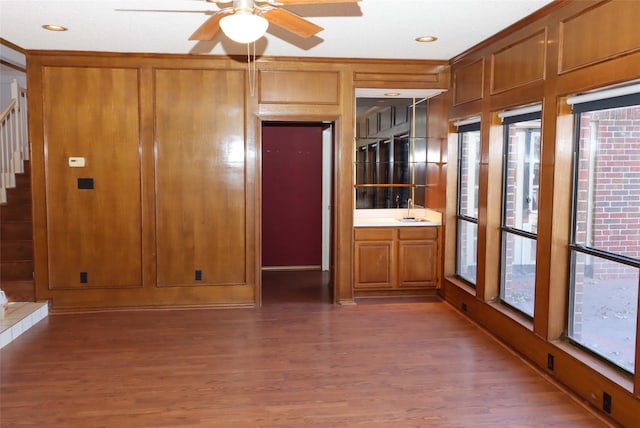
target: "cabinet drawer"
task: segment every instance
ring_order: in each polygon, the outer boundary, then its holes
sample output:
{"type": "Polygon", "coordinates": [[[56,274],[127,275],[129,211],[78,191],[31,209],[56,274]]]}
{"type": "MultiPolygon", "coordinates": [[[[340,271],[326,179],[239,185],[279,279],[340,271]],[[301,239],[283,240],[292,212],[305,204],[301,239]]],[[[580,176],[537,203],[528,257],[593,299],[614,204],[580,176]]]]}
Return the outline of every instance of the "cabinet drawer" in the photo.
{"type": "Polygon", "coordinates": [[[438,233],[438,227],[399,227],[399,240],[412,240],[437,239],[438,233]]]}
{"type": "Polygon", "coordinates": [[[354,237],[355,241],[372,240],[392,240],[394,235],[394,228],[354,228],[354,237]]]}

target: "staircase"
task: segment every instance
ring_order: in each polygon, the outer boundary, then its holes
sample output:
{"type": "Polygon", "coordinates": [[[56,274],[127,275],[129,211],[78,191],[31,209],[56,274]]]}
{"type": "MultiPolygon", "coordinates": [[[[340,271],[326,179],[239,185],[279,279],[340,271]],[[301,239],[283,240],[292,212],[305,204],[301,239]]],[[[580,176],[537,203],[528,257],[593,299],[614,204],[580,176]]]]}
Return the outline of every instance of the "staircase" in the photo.
{"type": "Polygon", "coordinates": [[[10,301],[35,302],[32,226],[29,145],[27,130],[26,90],[20,87],[15,79],[12,85],[12,99],[8,106],[2,110],[0,118],[0,287],[7,295],[10,301]]]}

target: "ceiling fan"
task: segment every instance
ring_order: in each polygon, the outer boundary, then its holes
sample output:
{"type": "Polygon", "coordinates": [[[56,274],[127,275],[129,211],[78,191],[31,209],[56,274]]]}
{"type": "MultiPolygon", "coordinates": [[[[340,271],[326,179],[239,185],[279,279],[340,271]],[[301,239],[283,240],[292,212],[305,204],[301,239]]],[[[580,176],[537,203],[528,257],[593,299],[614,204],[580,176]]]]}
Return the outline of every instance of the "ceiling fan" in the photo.
{"type": "Polygon", "coordinates": [[[213,39],[221,30],[229,38],[240,43],[252,43],[264,35],[270,23],[283,28],[301,37],[308,38],[323,30],[323,28],[282,7],[289,5],[342,3],[352,3],[357,2],[361,0],[206,0],[210,2],[219,4],[232,3],[229,7],[222,8],[205,21],[191,36],[189,40],[207,41],[213,39]]]}

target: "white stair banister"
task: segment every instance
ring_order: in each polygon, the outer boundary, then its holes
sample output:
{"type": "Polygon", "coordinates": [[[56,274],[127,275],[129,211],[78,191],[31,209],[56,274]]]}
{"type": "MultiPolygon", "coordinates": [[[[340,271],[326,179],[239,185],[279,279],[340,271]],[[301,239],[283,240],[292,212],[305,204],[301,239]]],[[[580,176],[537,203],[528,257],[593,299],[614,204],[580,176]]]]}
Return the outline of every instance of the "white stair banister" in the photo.
{"type": "Polygon", "coordinates": [[[18,140],[19,142],[23,160],[30,160],[30,150],[28,136],[27,104],[27,95],[26,88],[20,87],[16,79],[14,79],[12,83],[12,97],[16,100],[19,114],[17,118],[18,140]]]}
{"type": "Polygon", "coordinates": [[[6,203],[6,189],[16,185],[15,174],[24,172],[24,161],[29,159],[30,150],[28,138],[26,89],[20,87],[15,78],[11,84],[11,91],[12,99],[5,108],[3,108],[0,114],[0,203],[6,203]]]}

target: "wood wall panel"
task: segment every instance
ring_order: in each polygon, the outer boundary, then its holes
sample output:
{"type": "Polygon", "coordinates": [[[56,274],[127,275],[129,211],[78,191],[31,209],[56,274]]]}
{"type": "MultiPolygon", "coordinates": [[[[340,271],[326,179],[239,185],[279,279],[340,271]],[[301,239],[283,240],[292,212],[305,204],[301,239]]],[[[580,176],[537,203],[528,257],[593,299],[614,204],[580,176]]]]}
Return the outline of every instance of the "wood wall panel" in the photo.
{"type": "Polygon", "coordinates": [[[155,133],[157,157],[157,222],[158,286],[187,285],[240,284],[245,282],[246,246],[245,232],[246,226],[244,91],[244,73],[224,70],[157,70],[156,75],[156,117],[155,133]],[[196,280],[196,270],[202,270],[202,280],[196,280]]]}
{"type": "Polygon", "coordinates": [[[480,99],[483,97],[484,73],[484,59],[482,58],[470,63],[452,68],[453,80],[453,104],[456,105],[480,99]]]}
{"type": "Polygon", "coordinates": [[[394,73],[378,73],[356,72],[354,78],[356,86],[360,88],[381,88],[386,89],[393,88],[397,89],[410,88],[441,88],[446,89],[448,85],[448,74],[444,74],[440,72],[433,72],[404,74],[394,73]]]}
{"type": "Polygon", "coordinates": [[[135,69],[48,67],[43,72],[44,136],[46,159],[46,207],[48,221],[49,287],[53,289],[69,288],[122,287],[141,287],[141,190],[138,100],[138,75],[135,69]],[[70,168],[67,157],[85,157],[85,168],[70,168]],[[78,178],[93,178],[95,189],[78,189],[78,178]],[[87,283],[80,283],[80,272],[87,272],[87,283]]]}
{"type": "Polygon", "coordinates": [[[544,80],[546,51],[546,31],[542,30],[495,53],[491,57],[491,66],[492,70],[491,81],[491,92],[495,93],[514,88],[538,80],[544,80]]]}
{"type": "Polygon", "coordinates": [[[640,16],[640,1],[619,1],[602,2],[593,8],[587,9],[562,21],[560,25],[560,34],[559,71],[563,72],[612,58],[619,55],[640,50],[640,32],[638,28],[638,16],[640,16]]]}
{"type": "Polygon", "coordinates": [[[339,73],[335,72],[303,71],[264,70],[259,72],[259,91],[260,103],[267,104],[318,104],[339,105],[340,84],[339,73]]]}

